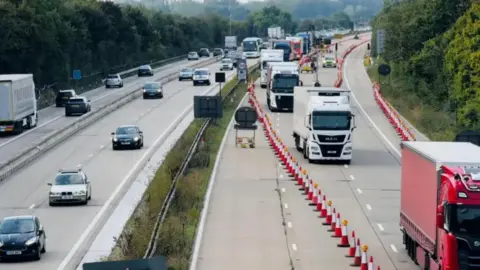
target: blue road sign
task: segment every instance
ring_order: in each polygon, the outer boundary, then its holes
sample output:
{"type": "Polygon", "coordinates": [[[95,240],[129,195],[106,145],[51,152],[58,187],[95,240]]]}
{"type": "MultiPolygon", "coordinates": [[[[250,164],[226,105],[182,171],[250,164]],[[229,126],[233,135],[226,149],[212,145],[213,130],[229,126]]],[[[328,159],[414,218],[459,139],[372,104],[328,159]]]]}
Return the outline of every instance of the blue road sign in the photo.
{"type": "Polygon", "coordinates": [[[80,80],[82,76],[81,71],[82,70],[73,70],[73,79],[76,80],[80,80]]]}

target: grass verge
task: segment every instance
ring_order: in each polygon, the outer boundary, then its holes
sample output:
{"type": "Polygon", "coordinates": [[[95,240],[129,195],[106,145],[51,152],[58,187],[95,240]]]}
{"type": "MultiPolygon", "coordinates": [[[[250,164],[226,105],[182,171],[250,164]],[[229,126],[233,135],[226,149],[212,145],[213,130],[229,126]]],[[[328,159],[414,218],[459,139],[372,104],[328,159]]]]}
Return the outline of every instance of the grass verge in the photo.
{"type": "Polygon", "coordinates": [[[385,99],[404,117],[416,128],[430,139],[434,141],[452,141],[459,130],[456,125],[455,114],[446,112],[439,108],[423,103],[418,95],[405,90],[409,82],[400,76],[392,74],[388,77],[381,77],[379,80],[378,69],[378,65],[385,63],[380,59],[366,69],[371,81],[379,81],[381,86],[381,92],[385,99]]]}
{"type": "MultiPolygon", "coordinates": [[[[225,100],[223,118],[218,120],[207,128],[203,137],[204,141],[190,162],[188,170],[178,183],[176,196],[171,205],[166,219],[162,227],[161,236],[157,244],[157,255],[167,256],[170,269],[187,269],[188,267],[197,225],[203,205],[203,199],[221,142],[236,108],[247,91],[247,84],[237,86],[235,93],[225,100]]],[[[157,171],[138,206],[129,220],[117,242],[108,260],[121,260],[142,258],[147,247],[155,221],[175,175],[179,168],[203,122],[202,120],[194,120],[167,155],[164,161],[157,171]]],[[[236,82],[236,78],[222,87],[222,93],[226,94],[236,82]]],[[[256,80],[259,76],[259,72],[255,71],[250,78],[256,80]]]]}

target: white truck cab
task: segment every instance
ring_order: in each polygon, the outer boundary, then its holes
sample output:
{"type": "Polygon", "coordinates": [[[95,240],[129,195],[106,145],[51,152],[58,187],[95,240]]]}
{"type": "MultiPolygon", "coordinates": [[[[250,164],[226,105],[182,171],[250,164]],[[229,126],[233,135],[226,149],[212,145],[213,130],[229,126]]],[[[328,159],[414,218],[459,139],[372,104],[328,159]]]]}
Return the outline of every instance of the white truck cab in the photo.
{"type": "Polygon", "coordinates": [[[355,128],[355,120],[350,103],[350,90],[330,87],[295,87],[294,92],[294,102],[293,135],[297,150],[303,153],[304,157],[310,162],[326,160],[334,160],[349,164],[352,158],[352,135],[355,128]]]}
{"type": "Polygon", "coordinates": [[[269,50],[263,50],[260,52],[261,72],[261,88],[266,88],[267,84],[267,77],[268,63],[273,62],[283,62],[283,50],[271,50],[267,49],[269,50]]]}
{"type": "Polygon", "coordinates": [[[294,88],[301,85],[299,67],[297,63],[293,62],[268,62],[267,79],[267,91],[266,89],[267,105],[271,112],[287,110],[292,112],[294,105],[294,88]]]}

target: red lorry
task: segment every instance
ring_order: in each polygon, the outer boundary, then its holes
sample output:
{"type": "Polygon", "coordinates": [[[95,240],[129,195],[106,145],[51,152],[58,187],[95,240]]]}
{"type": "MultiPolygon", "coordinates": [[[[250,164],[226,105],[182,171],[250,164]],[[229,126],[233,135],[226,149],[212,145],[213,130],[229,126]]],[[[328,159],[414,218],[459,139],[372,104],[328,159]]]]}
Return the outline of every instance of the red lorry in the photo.
{"type": "Polygon", "coordinates": [[[403,240],[409,257],[424,270],[442,269],[457,270],[467,270],[480,269],[480,147],[467,142],[402,142],[401,189],[401,203],[400,224],[403,235],[403,240]]]}

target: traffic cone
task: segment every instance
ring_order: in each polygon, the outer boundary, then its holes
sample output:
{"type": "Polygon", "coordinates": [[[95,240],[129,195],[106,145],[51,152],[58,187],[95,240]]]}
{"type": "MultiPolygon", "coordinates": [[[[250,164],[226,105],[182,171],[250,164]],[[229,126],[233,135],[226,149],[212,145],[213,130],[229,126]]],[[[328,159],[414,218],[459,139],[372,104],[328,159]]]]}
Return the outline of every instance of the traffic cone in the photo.
{"type": "Polygon", "coordinates": [[[322,208],[320,213],[320,217],[322,218],[326,218],[328,217],[329,207],[328,203],[326,201],[326,197],[324,194],[322,202],[322,208]]]}
{"type": "Polygon", "coordinates": [[[353,263],[349,265],[351,266],[361,266],[362,256],[361,254],[360,239],[357,239],[357,241],[355,249],[355,253],[353,261],[353,263]]]}
{"type": "Polygon", "coordinates": [[[335,230],[335,228],[337,224],[337,219],[338,221],[337,216],[338,218],[336,211],[335,207],[334,209],[333,207],[332,216],[332,220],[331,222],[330,229],[326,230],[329,232],[334,232],[335,230]]]}
{"type": "Polygon", "coordinates": [[[362,252],[361,261],[360,270],[368,270],[368,257],[367,250],[368,252],[368,247],[367,245],[363,245],[362,248],[362,252]]]}
{"type": "Polygon", "coordinates": [[[310,184],[308,191],[308,200],[312,201],[313,200],[313,196],[315,188],[316,183],[313,183],[313,180],[309,180],[311,181],[310,184]]]}
{"type": "Polygon", "coordinates": [[[336,225],[334,231],[334,235],[333,233],[332,237],[337,238],[343,237],[342,236],[342,232],[343,226],[344,228],[342,221],[341,223],[340,213],[337,213],[336,225]]]}
{"type": "Polygon", "coordinates": [[[353,230],[351,236],[352,237],[352,241],[350,242],[348,254],[344,256],[347,257],[355,257],[356,247],[356,240],[355,233],[353,230]]]}
{"type": "Polygon", "coordinates": [[[373,257],[371,255],[370,258],[368,265],[368,270],[375,270],[374,267],[373,257]]]}
{"type": "Polygon", "coordinates": [[[302,169],[301,174],[300,174],[298,179],[297,180],[297,185],[301,185],[299,186],[303,185],[304,176],[308,173],[307,172],[305,169],[302,169]]]}
{"type": "Polygon", "coordinates": [[[321,223],[326,226],[331,226],[333,217],[331,202],[331,200],[330,199],[327,203],[327,213],[326,218],[324,223],[321,223]]]}
{"type": "Polygon", "coordinates": [[[306,181],[304,181],[304,191],[303,195],[307,195],[308,197],[309,190],[311,186],[312,181],[308,176],[307,174],[306,179],[306,181]]]}
{"type": "Polygon", "coordinates": [[[299,165],[297,161],[295,164],[295,167],[293,180],[297,180],[299,175],[299,165]]]}
{"type": "Polygon", "coordinates": [[[319,199],[318,196],[318,189],[319,191],[318,184],[316,183],[314,183],[313,191],[312,202],[311,201],[310,205],[315,206],[317,205],[319,199]]]}
{"type": "Polygon", "coordinates": [[[348,222],[347,220],[343,220],[342,222],[341,235],[340,243],[336,245],[338,246],[336,247],[350,247],[348,236],[348,222]]]}
{"type": "Polygon", "coordinates": [[[316,210],[321,212],[323,203],[321,190],[319,187],[318,192],[317,199],[316,210]]]}

